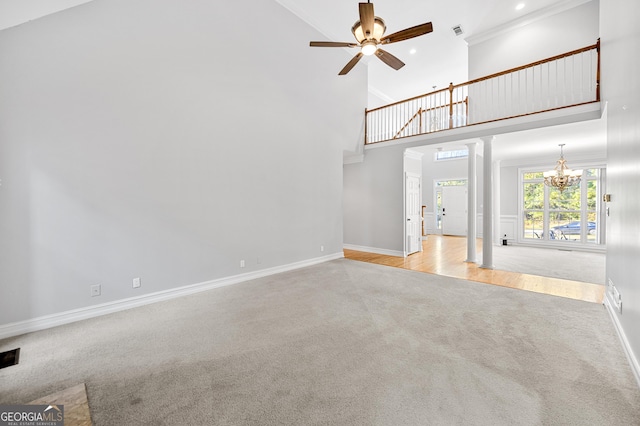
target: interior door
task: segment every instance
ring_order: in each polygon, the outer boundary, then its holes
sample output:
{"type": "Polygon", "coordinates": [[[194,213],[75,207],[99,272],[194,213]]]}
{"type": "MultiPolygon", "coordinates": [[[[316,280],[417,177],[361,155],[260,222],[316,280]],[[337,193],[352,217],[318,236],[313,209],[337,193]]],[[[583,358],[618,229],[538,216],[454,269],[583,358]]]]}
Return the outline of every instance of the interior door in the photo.
{"type": "Polygon", "coordinates": [[[406,249],[407,255],[421,251],[422,220],[421,219],[421,180],[420,176],[407,173],[405,180],[405,206],[406,224],[405,228],[406,232],[406,249]]]}
{"type": "Polygon", "coordinates": [[[442,189],[442,235],[466,236],[467,232],[467,186],[444,186],[442,189]]]}

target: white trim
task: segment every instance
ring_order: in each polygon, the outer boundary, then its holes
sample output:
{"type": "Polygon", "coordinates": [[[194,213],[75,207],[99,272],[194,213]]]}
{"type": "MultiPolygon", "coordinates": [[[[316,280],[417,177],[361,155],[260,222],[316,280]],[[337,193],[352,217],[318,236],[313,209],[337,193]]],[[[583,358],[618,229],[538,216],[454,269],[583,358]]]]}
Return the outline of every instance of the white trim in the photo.
{"type": "MultiPolygon", "coordinates": [[[[407,158],[421,161],[423,158],[424,153],[414,150],[410,149],[412,148],[407,148],[404,152],[404,158],[407,158]]],[[[422,176],[414,173],[414,175],[418,176],[422,176]]]]}
{"type": "Polygon", "coordinates": [[[134,297],[49,315],[39,317],[23,321],[0,325],[0,339],[2,339],[27,333],[46,329],[70,323],[159,302],[239,283],[280,273],[310,266],[344,257],[344,253],[340,252],[325,256],[252,272],[222,278],[134,297]]]}
{"type": "Polygon", "coordinates": [[[379,254],[398,257],[404,257],[404,253],[401,251],[392,250],[363,246],[348,244],[343,244],[344,249],[365,252],[379,254]]]}
{"type": "MultiPolygon", "coordinates": [[[[406,185],[408,177],[418,178],[419,182],[419,197],[420,195],[419,205],[423,206],[422,193],[422,175],[417,173],[409,172],[404,171],[403,188],[403,236],[404,242],[403,249],[404,247],[403,257],[407,257],[409,254],[409,245],[407,231],[407,225],[406,221],[407,217],[407,196],[406,185]]],[[[422,160],[422,153],[405,149],[403,160],[409,159],[422,160]]],[[[419,239],[422,240],[422,227],[421,225],[419,239]]],[[[419,251],[422,252],[422,245],[421,243],[419,251]]],[[[402,163],[406,166],[406,163],[402,163]]]]}
{"type": "MultiPolygon", "coordinates": [[[[546,238],[540,239],[524,237],[524,197],[523,188],[524,180],[523,175],[527,172],[539,172],[545,169],[538,165],[524,165],[517,168],[518,178],[518,186],[517,191],[518,203],[517,226],[517,236],[513,243],[517,245],[542,247],[567,250],[571,250],[589,252],[606,252],[606,239],[599,243],[591,243],[586,240],[582,241],[567,241],[557,240],[551,241],[546,238]]],[[[544,222],[543,229],[551,229],[548,222],[551,210],[549,206],[549,192],[551,189],[544,185],[544,199],[543,214],[544,222]]],[[[597,169],[606,171],[606,163],[583,160],[575,162],[574,168],[579,167],[583,169],[597,169]]],[[[598,194],[597,199],[601,200],[601,190],[606,187],[606,174],[602,173],[597,177],[587,177],[582,180],[595,180],[598,184],[598,194]]],[[[606,216],[603,215],[603,206],[604,202],[600,201],[597,208],[598,220],[598,228],[602,233],[606,226],[606,216]]],[[[580,215],[586,217],[588,213],[586,199],[586,186],[581,186],[581,206],[580,215]]],[[[542,178],[528,180],[542,182],[542,178]]]]}
{"type": "Polygon", "coordinates": [[[392,103],[396,102],[396,100],[392,98],[385,93],[373,86],[369,85],[368,90],[368,92],[381,99],[387,102],[392,103]]]}
{"type": "Polygon", "coordinates": [[[518,215],[500,215],[500,235],[501,237],[499,243],[501,244],[505,234],[508,242],[512,244],[517,243],[518,229],[518,215]]]}
{"type": "Polygon", "coordinates": [[[477,34],[474,34],[464,39],[467,45],[471,46],[502,35],[516,29],[540,20],[579,6],[593,0],[565,0],[564,2],[560,2],[550,6],[530,13],[519,18],[498,26],[492,28],[477,34]]]}
{"type": "Polygon", "coordinates": [[[610,315],[615,329],[622,344],[626,356],[629,362],[638,385],[640,388],[640,364],[632,349],[621,325],[617,314],[607,296],[606,294],[603,303],[610,315]]]}
{"type": "Polygon", "coordinates": [[[343,165],[350,164],[362,163],[364,160],[364,154],[344,154],[343,157],[343,165]]]}
{"type": "Polygon", "coordinates": [[[432,211],[426,211],[424,217],[424,221],[423,225],[426,235],[431,235],[436,234],[435,223],[435,213],[432,211]]]}
{"type": "Polygon", "coordinates": [[[475,138],[481,138],[488,135],[496,135],[577,122],[598,119],[602,118],[601,102],[592,102],[587,104],[530,114],[518,117],[498,120],[485,123],[474,124],[461,127],[385,141],[364,145],[364,150],[389,148],[400,145],[408,147],[414,147],[439,144],[475,138]]]}
{"type": "MultiPolygon", "coordinates": [[[[326,26],[323,26],[314,16],[310,15],[306,9],[298,4],[298,2],[291,0],[276,0],[281,6],[288,10],[310,26],[324,36],[329,40],[337,40],[339,39],[338,35],[334,34],[327,30],[326,26]]],[[[346,52],[348,48],[342,49],[346,52]]]]}

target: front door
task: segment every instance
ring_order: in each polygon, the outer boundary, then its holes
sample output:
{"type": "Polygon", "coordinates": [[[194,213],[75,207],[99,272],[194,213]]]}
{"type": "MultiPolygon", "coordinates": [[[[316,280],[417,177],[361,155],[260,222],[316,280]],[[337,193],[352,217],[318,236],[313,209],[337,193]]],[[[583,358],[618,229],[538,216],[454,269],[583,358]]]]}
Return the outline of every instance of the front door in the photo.
{"type": "Polygon", "coordinates": [[[444,186],[442,189],[442,235],[466,236],[467,232],[467,186],[444,186]]]}
{"type": "Polygon", "coordinates": [[[421,178],[417,175],[406,173],[405,184],[405,191],[406,239],[406,249],[407,255],[421,251],[421,230],[422,226],[421,213],[421,178]]]}

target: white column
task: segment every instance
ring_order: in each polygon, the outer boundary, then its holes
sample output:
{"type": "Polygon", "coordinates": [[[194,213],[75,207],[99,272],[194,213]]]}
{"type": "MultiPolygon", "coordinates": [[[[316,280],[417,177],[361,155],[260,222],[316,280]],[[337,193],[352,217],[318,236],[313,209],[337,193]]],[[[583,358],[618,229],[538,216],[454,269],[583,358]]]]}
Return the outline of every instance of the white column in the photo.
{"type": "Polygon", "coordinates": [[[496,160],[493,164],[493,204],[494,226],[494,244],[498,245],[502,244],[502,239],[504,236],[501,229],[501,209],[500,205],[501,201],[501,192],[500,188],[501,182],[501,165],[500,160],[496,160]]]}
{"type": "Polygon", "coordinates": [[[483,173],[483,248],[481,268],[493,269],[493,246],[492,242],[493,236],[493,186],[492,177],[493,173],[492,168],[492,143],[495,138],[495,136],[481,138],[484,143],[483,156],[484,154],[483,163],[484,168],[483,173]]]}
{"type": "Polygon", "coordinates": [[[468,167],[467,190],[468,194],[467,211],[468,209],[467,218],[468,223],[467,228],[467,257],[466,262],[476,263],[477,259],[476,244],[477,227],[476,223],[477,217],[477,162],[476,149],[477,143],[467,143],[468,151],[468,167]]]}

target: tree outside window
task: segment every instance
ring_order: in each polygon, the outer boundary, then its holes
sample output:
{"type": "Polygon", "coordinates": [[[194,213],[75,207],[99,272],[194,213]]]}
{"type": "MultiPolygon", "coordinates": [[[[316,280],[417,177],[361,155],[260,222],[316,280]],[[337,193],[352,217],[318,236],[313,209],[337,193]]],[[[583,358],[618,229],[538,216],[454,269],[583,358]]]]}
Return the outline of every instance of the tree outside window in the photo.
{"type": "Polygon", "coordinates": [[[547,187],[544,183],[543,171],[526,171],[521,173],[522,181],[522,237],[526,240],[542,240],[563,243],[599,244],[599,193],[601,169],[597,168],[585,169],[580,183],[561,192],[556,188],[547,187]]]}

